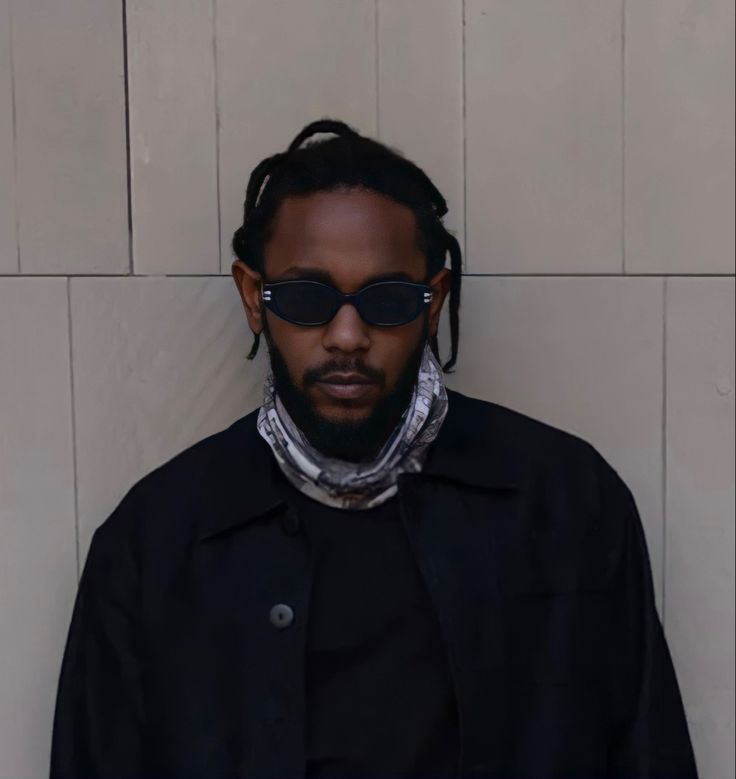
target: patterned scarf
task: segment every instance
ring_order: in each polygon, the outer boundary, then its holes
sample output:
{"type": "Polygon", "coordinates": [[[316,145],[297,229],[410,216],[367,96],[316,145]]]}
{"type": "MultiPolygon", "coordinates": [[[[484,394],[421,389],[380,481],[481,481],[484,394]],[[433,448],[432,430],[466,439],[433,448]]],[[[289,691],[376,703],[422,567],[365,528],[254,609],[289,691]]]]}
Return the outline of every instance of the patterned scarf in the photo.
{"type": "Polygon", "coordinates": [[[411,400],[396,427],[375,458],[368,462],[356,463],[326,456],[310,445],[293,421],[274,389],[273,374],[269,371],[264,384],[264,400],[257,419],[258,431],[270,446],[283,473],[295,487],[308,496],[326,505],[346,509],[368,509],[381,504],[397,493],[397,476],[403,472],[417,472],[422,469],[429,446],[436,437],[447,413],[448,403],[441,367],[430,348],[426,343],[411,400]]]}

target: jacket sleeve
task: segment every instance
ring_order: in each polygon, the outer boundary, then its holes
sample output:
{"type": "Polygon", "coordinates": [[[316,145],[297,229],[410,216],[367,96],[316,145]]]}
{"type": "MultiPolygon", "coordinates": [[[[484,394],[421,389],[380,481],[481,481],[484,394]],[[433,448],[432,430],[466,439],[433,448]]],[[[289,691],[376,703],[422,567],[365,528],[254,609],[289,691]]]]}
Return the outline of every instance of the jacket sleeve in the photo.
{"type": "Polygon", "coordinates": [[[616,471],[602,460],[602,494],[604,512],[619,530],[620,545],[614,570],[614,645],[612,654],[615,670],[612,676],[616,703],[609,712],[612,724],[609,739],[609,779],[698,779],[697,771],[683,704],[674,667],[656,607],[650,560],[642,524],[633,495],[616,471]]]}
{"type": "Polygon", "coordinates": [[[134,486],[103,524],[94,532],[77,591],[60,671],[53,725],[50,764],[50,779],[131,779],[142,776],[143,714],[139,641],[139,578],[131,530],[136,519],[137,506],[134,486]]]}

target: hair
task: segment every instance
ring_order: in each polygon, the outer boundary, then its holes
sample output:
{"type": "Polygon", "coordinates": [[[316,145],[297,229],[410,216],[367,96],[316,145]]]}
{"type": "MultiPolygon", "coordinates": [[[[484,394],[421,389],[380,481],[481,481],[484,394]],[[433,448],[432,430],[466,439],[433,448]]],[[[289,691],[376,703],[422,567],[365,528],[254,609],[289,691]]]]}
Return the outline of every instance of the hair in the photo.
{"type": "MultiPolygon", "coordinates": [[[[451,278],[449,294],[449,311],[451,338],[451,357],[442,367],[448,373],[457,359],[462,259],[458,240],[443,226],[442,217],[448,212],[445,199],[424,171],[396,150],[360,134],[353,128],[341,121],[324,118],[308,124],[298,133],[286,150],[265,158],[253,169],[248,182],[243,210],[243,223],[234,233],[231,246],[237,258],[261,274],[264,268],[263,248],[271,236],[274,217],[283,199],[290,196],[302,196],[321,191],[364,189],[374,191],[410,208],[415,215],[418,245],[427,258],[427,272],[430,277],[444,267],[447,252],[451,260],[451,278]],[[302,148],[305,140],[318,133],[332,134],[338,137],[311,141],[302,148]]],[[[255,333],[252,349],[247,357],[252,360],[257,352],[260,334],[255,333]]],[[[436,334],[430,338],[430,347],[439,361],[439,349],[436,334]]]]}

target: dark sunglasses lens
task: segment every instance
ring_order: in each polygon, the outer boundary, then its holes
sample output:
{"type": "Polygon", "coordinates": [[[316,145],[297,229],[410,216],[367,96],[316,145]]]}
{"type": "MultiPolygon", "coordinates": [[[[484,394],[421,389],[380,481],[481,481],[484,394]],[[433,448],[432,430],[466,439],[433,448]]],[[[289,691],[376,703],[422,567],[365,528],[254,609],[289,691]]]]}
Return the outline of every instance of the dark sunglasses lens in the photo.
{"type": "Polygon", "coordinates": [[[303,282],[293,282],[272,288],[272,296],[278,312],[285,318],[295,323],[306,324],[320,324],[326,322],[331,316],[334,309],[335,298],[330,289],[315,283],[303,282]]]}
{"type": "Polygon", "coordinates": [[[424,291],[420,288],[414,287],[399,283],[386,282],[374,285],[364,290],[361,297],[361,309],[365,317],[375,324],[389,326],[407,323],[418,315],[423,299],[424,291]]]}

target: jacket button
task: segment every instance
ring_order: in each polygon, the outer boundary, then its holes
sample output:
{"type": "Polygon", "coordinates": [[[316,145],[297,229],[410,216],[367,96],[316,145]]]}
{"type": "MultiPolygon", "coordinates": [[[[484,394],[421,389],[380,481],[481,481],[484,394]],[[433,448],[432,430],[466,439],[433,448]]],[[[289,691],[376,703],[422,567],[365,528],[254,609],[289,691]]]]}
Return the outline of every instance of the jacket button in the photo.
{"type": "Polygon", "coordinates": [[[270,611],[270,620],[273,625],[278,628],[287,628],[293,621],[294,617],[294,613],[291,607],[286,604],[275,604],[270,611]]]}
{"type": "Polygon", "coordinates": [[[301,522],[297,514],[291,511],[289,511],[281,517],[281,525],[282,529],[286,535],[293,536],[299,533],[301,525],[301,522]]]}

